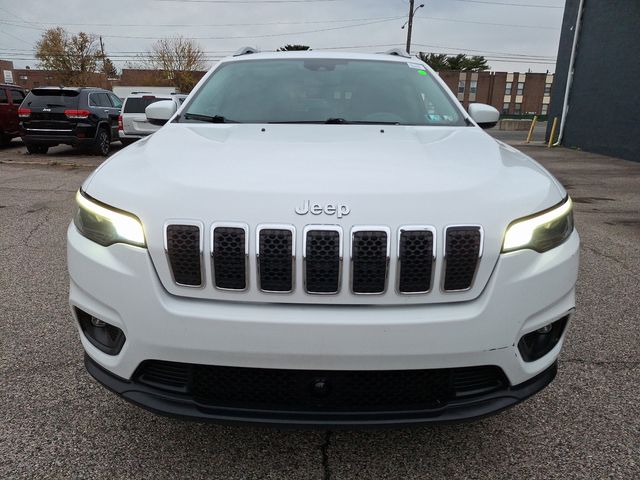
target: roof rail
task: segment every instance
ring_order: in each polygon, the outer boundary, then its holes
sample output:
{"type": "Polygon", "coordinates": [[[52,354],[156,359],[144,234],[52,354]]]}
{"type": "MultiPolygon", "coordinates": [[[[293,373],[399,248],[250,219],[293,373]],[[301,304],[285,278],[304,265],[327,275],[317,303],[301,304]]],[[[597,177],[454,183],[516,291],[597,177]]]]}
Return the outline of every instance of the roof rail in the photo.
{"type": "Polygon", "coordinates": [[[247,46],[236,51],[234,55],[232,56],[239,56],[257,53],[260,51],[256,48],[247,46]]]}
{"type": "Polygon", "coordinates": [[[411,55],[409,54],[405,51],[400,48],[396,48],[388,50],[383,54],[388,55],[392,55],[405,57],[407,58],[411,58],[411,55]]]}

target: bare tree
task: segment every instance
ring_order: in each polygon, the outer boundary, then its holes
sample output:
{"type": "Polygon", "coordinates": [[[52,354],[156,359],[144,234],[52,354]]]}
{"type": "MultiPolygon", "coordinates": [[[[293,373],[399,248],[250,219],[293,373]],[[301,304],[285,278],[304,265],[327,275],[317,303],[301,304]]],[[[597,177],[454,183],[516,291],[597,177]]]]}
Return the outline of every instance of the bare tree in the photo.
{"type": "Polygon", "coordinates": [[[35,55],[43,69],[56,72],[57,81],[70,85],[81,85],[86,83],[91,75],[97,71],[101,53],[98,49],[95,35],[82,32],[72,35],[60,27],[47,29],[36,44],[36,51],[35,55]]]}
{"type": "Polygon", "coordinates": [[[160,70],[167,79],[173,82],[176,87],[182,92],[187,92],[191,90],[196,83],[197,79],[193,72],[205,69],[205,53],[195,41],[181,37],[165,38],[161,39],[154,43],[151,49],[147,54],[143,62],[147,68],[160,70]]]}

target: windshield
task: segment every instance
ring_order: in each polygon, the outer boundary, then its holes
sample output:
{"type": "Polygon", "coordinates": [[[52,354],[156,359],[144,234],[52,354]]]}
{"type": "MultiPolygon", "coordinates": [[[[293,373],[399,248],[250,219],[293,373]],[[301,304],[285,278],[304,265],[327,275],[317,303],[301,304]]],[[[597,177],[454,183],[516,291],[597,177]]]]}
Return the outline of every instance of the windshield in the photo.
{"type": "Polygon", "coordinates": [[[170,100],[172,98],[164,98],[152,96],[145,96],[143,97],[130,97],[126,99],[124,106],[123,113],[144,113],[147,106],[160,101],[166,100],[170,100]]]}
{"type": "Polygon", "coordinates": [[[180,121],[205,121],[251,123],[370,123],[410,125],[465,125],[463,115],[435,79],[419,63],[364,60],[327,59],[309,58],[311,59],[247,60],[222,64],[199,90],[183,112],[180,121]]]}
{"type": "Polygon", "coordinates": [[[71,90],[51,89],[33,89],[28,95],[25,101],[25,106],[32,107],[54,107],[77,108],[79,97],[79,92],[71,90]]]}

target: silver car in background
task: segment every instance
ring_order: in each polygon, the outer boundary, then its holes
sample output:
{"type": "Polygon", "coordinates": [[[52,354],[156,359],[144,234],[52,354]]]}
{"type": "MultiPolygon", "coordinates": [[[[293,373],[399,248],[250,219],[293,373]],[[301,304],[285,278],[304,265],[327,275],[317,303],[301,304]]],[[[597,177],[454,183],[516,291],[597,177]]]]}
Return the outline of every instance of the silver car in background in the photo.
{"type": "Polygon", "coordinates": [[[157,131],[161,126],[150,123],[147,118],[145,112],[146,107],[155,102],[166,100],[173,100],[176,104],[176,110],[182,103],[187,96],[186,94],[154,94],[150,92],[134,92],[125,99],[118,122],[118,132],[121,143],[126,146],[157,131]]]}

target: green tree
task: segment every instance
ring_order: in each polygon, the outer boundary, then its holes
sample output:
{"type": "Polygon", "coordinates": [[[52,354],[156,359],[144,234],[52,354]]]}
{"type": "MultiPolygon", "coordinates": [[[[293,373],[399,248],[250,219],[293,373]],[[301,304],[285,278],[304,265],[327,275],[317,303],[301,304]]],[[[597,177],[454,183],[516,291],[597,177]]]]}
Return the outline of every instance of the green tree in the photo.
{"type": "Polygon", "coordinates": [[[69,85],[83,85],[89,80],[90,74],[97,72],[101,54],[98,49],[95,35],[82,32],[71,35],[60,27],[47,29],[36,44],[36,56],[42,69],[56,72],[57,81],[69,85]]]}
{"type": "Polygon", "coordinates": [[[288,44],[279,48],[277,51],[304,51],[311,50],[310,46],[305,45],[295,44],[288,44]]]}
{"type": "Polygon", "coordinates": [[[418,57],[424,62],[436,71],[447,70],[448,66],[447,55],[445,54],[428,53],[424,52],[419,52],[418,57]]]}
{"type": "Polygon", "coordinates": [[[490,69],[486,59],[484,56],[473,56],[469,57],[465,54],[452,55],[420,52],[418,55],[420,59],[437,71],[447,70],[468,71],[485,71],[490,69]]]}

